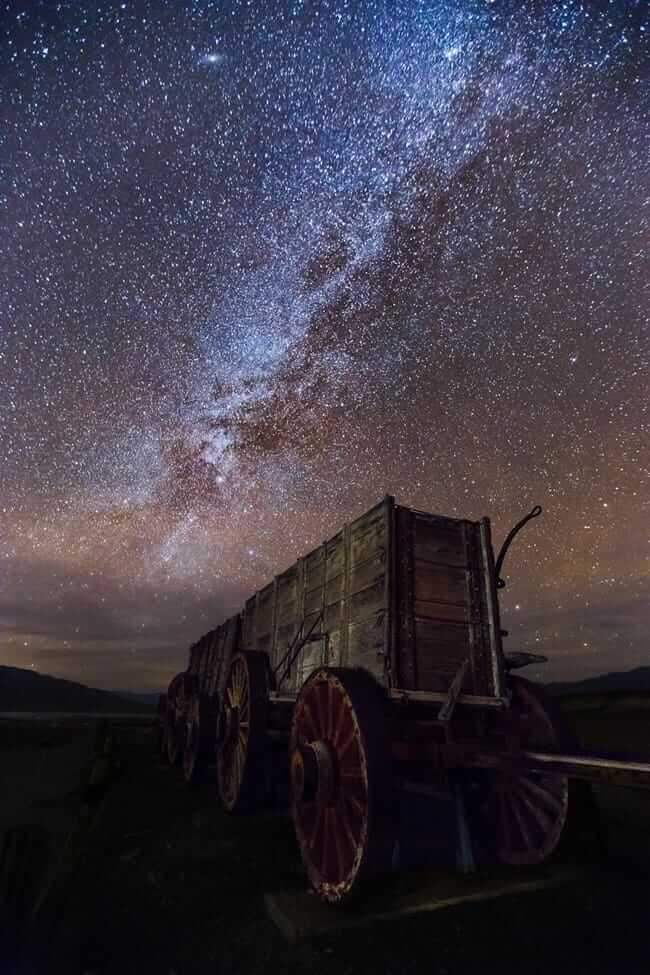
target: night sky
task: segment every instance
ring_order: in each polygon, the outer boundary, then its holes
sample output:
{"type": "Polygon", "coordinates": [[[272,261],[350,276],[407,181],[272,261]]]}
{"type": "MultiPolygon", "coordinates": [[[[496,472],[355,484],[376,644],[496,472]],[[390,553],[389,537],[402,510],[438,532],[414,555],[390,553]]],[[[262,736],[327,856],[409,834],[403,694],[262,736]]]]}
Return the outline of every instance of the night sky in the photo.
{"type": "Polygon", "coordinates": [[[386,0],[95,2],[3,3],[0,20],[0,620],[1,662],[109,688],[155,690],[185,665],[187,645],[240,607],[245,597],[389,492],[401,503],[446,515],[492,519],[495,544],[535,502],[545,508],[511,550],[502,608],[508,648],[545,652],[551,662],[530,676],[566,680],[649,663],[649,359],[647,243],[649,224],[648,30],[645,4],[386,0]]]}

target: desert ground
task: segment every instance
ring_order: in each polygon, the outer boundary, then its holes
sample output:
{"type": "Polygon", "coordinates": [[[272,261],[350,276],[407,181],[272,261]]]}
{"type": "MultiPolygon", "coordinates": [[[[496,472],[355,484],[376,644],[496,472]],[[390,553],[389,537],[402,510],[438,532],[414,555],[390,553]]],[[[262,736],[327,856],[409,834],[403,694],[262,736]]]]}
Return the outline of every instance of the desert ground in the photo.
{"type": "MultiPolygon", "coordinates": [[[[179,769],[170,768],[158,756],[151,719],[116,719],[112,726],[117,742],[109,787],[92,792],[86,788],[102,723],[91,718],[38,720],[0,718],[1,809],[0,970],[8,975],[73,975],[235,973],[288,972],[347,973],[517,973],[650,972],[650,838],[648,830],[650,794],[625,788],[599,787],[595,793],[606,844],[556,866],[571,867],[570,879],[557,886],[395,919],[369,922],[289,943],[268,915],[264,894],[279,891],[303,891],[305,884],[289,818],[278,810],[241,818],[228,817],[219,807],[211,780],[191,790],[185,786],[179,769]]],[[[627,706],[572,709],[569,716],[585,746],[650,751],[650,709],[643,700],[627,706]]],[[[389,901],[427,881],[426,873],[386,878],[382,896],[389,901]]]]}

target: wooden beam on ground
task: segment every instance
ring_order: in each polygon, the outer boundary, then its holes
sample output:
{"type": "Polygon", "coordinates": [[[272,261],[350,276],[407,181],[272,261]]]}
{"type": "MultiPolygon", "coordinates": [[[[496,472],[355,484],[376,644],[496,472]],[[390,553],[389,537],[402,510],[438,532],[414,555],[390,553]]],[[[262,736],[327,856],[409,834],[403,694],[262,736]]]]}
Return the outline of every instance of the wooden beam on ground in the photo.
{"type": "Polygon", "coordinates": [[[584,872],[575,867],[557,865],[524,869],[491,869],[468,875],[452,873],[404,876],[388,879],[384,892],[371,894],[360,904],[349,908],[326,905],[309,891],[283,891],[265,894],[266,913],[290,943],[351,928],[382,921],[398,920],[406,916],[426,913],[458,905],[539,890],[568,883],[579,878],[584,872]]]}

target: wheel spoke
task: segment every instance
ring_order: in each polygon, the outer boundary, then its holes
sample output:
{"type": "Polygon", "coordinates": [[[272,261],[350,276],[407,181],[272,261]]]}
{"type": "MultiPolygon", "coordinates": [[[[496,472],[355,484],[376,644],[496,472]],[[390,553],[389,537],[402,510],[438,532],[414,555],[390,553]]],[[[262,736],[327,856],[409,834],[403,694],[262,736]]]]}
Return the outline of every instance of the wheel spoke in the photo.
{"type": "Polygon", "coordinates": [[[563,808],[563,802],[550,789],[546,787],[540,782],[536,782],[528,776],[523,776],[518,779],[519,785],[553,810],[556,814],[561,812],[563,808]]]}
{"type": "Polygon", "coordinates": [[[243,692],[245,676],[244,675],[244,666],[238,661],[236,672],[237,703],[240,704],[243,692]]]}
{"type": "Polygon", "coordinates": [[[334,842],[334,846],[336,857],[336,866],[337,872],[335,877],[339,883],[346,875],[344,851],[342,845],[341,828],[340,816],[335,819],[333,832],[334,842]]]}
{"type": "Polygon", "coordinates": [[[343,743],[340,748],[337,748],[338,759],[340,763],[357,737],[357,729],[353,726],[350,733],[343,743]]]}
{"type": "Polygon", "coordinates": [[[323,813],[322,843],[320,859],[320,867],[319,872],[322,878],[329,878],[330,874],[328,860],[328,856],[330,849],[332,836],[331,835],[330,812],[329,808],[324,808],[323,813]]]}
{"type": "Polygon", "coordinates": [[[332,744],[338,753],[339,741],[343,732],[351,723],[353,728],[353,722],[351,722],[351,716],[348,707],[340,710],[337,722],[332,735],[332,744]]]}
{"type": "Polygon", "coordinates": [[[519,829],[520,834],[524,842],[525,850],[531,850],[535,848],[534,840],[530,832],[529,824],[526,821],[525,817],[522,812],[522,807],[523,803],[518,794],[515,792],[510,795],[510,806],[519,829]]]}
{"type": "Polygon", "coordinates": [[[346,797],[354,810],[358,812],[361,817],[365,817],[366,809],[362,803],[355,795],[350,795],[346,797]]]}
{"type": "Polygon", "coordinates": [[[498,812],[499,830],[502,846],[511,847],[511,838],[509,826],[509,813],[503,789],[499,789],[497,794],[498,812]]]}
{"type": "Polygon", "coordinates": [[[323,808],[318,805],[315,819],[307,841],[309,847],[313,849],[315,845],[317,834],[321,825],[323,814],[323,808]]]}
{"type": "Polygon", "coordinates": [[[239,744],[238,742],[235,744],[233,756],[234,760],[234,773],[233,778],[237,785],[241,782],[241,758],[239,744]]]}
{"type": "Polygon", "coordinates": [[[357,848],[358,840],[355,836],[350,821],[345,804],[342,800],[340,804],[339,820],[342,827],[342,830],[349,844],[352,851],[354,852],[357,848]]]}
{"type": "Polygon", "coordinates": [[[323,695],[323,683],[321,682],[315,686],[315,705],[317,716],[319,733],[319,737],[324,738],[327,736],[327,704],[323,705],[323,697],[327,695],[327,689],[323,695]]]}
{"type": "Polygon", "coordinates": [[[334,697],[333,688],[331,682],[327,681],[326,685],[327,689],[327,715],[326,740],[331,742],[332,738],[333,730],[334,717],[333,713],[334,709],[334,697]]]}

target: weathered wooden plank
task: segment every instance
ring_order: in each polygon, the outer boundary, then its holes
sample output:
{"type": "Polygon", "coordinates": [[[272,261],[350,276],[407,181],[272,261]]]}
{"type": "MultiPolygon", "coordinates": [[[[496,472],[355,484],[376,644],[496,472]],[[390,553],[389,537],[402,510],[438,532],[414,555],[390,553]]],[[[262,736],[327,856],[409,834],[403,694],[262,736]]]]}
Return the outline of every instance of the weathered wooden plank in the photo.
{"type": "Polygon", "coordinates": [[[312,565],[306,564],[305,569],[305,588],[308,591],[322,587],[325,575],[325,561],[323,558],[320,562],[312,565]]]}
{"type": "Polygon", "coordinates": [[[324,658],[325,652],[325,640],[313,643],[308,643],[302,650],[296,663],[296,689],[299,689],[311,673],[325,662],[324,658]]]}
{"type": "MultiPolygon", "coordinates": [[[[448,691],[462,661],[460,659],[457,666],[453,666],[454,661],[443,668],[433,666],[431,661],[427,661],[425,666],[420,670],[418,670],[418,690],[423,691],[448,691]]],[[[463,682],[463,693],[468,694],[472,693],[472,675],[468,672],[463,682]]]]}
{"type": "Polygon", "coordinates": [[[328,605],[337,602],[343,597],[344,591],[344,583],[345,579],[343,574],[339,574],[327,582],[325,588],[325,603],[328,605]]]}
{"type": "Polygon", "coordinates": [[[342,616],[342,605],[340,601],[326,607],[324,611],[323,631],[330,632],[335,629],[338,629],[341,624],[342,616]]]}
{"type": "MultiPolygon", "coordinates": [[[[317,610],[312,612],[306,613],[304,621],[304,632],[307,633],[311,631],[314,624],[321,611],[321,606],[319,605],[317,610]]],[[[313,632],[318,633],[322,632],[322,620],[315,628],[313,632]]]]}
{"type": "Polygon", "coordinates": [[[256,607],[256,596],[252,596],[246,601],[244,613],[243,628],[243,649],[253,649],[255,646],[256,607]]]}
{"type": "Polygon", "coordinates": [[[274,583],[272,582],[259,591],[258,596],[258,609],[265,611],[273,599],[274,591],[274,583]]]}
{"type": "Polygon", "coordinates": [[[304,605],[306,617],[315,612],[321,609],[323,602],[323,592],[322,587],[305,592],[305,600],[304,605]]]}
{"type": "Polygon", "coordinates": [[[467,603],[469,598],[468,585],[468,573],[463,569],[446,566],[435,566],[416,559],[414,580],[416,600],[452,602],[460,604],[467,603]]]}
{"type": "Polygon", "coordinates": [[[298,624],[294,617],[287,622],[279,624],[276,630],[276,645],[281,656],[286,650],[287,646],[292,640],[298,629],[298,624]]]}
{"type": "Polygon", "coordinates": [[[414,554],[416,559],[442,563],[449,565],[461,567],[466,565],[466,552],[463,535],[462,523],[446,519],[428,519],[416,514],[414,528],[414,554]]]}
{"type": "Polygon", "coordinates": [[[339,628],[334,628],[328,631],[328,647],[329,651],[328,658],[328,662],[329,666],[342,666],[343,662],[341,658],[341,633],[339,628]]]}
{"type": "Polygon", "coordinates": [[[367,560],[358,564],[352,564],[350,572],[350,593],[352,594],[384,578],[387,558],[386,551],[383,547],[367,560]]]}
{"type": "Polygon", "coordinates": [[[357,622],[384,609],[385,605],[385,592],[384,579],[382,575],[376,583],[352,595],[350,602],[350,620],[357,622]]]}
{"type": "Polygon", "coordinates": [[[468,655],[470,648],[470,635],[468,626],[462,624],[421,618],[416,620],[415,625],[416,643],[419,653],[424,653],[428,655],[444,654],[449,647],[451,657],[460,654],[468,655]]]}
{"type": "Polygon", "coordinates": [[[396,614],[394,660],[395,679],[402,688],[417,688],[415,641],[415,625],[413,595],[414,582],[413,539],[415,516],[408,508],[397,507],[395,514],[395,576],[394,581],[396,614]]]}
{"type": "Polygon", "coordinates": [[[375,526],[362,534],[352,538],[351,545],[351,560],[353,565],[363,562],[374,556],[378,552],[385,554],[387,549],[387,526],[385,521],[375,526]]]}
{"type": "Polygon", "coordinates": [[[240,644],[242,639],[242,621],[240,616],[237,614],[230,618],[223,624],[221,628],[223,632],[220,643],[219,660],[219,667],[216,679],[216,689],[221,695],[225,683],[229,665],[231,658],[235,652],[241,648],[240,644]]]}
{"type": "Polygon", "coordinates": [[[322,585],[324,579],[326,546],[322,545],[317,549],[304,558],[305,587],[307,591],[322,585]]]}
{"type": "Polygon", "coordinates": [[[297,600],[295,599],[278,604],[276,612],[276,626],[279,624],[285,623],[292,620],[299,625],[297,600]]]}
{"type": "Polygon", "coordinates": [[[469,607],[451,603],[433,602],[421,600],[416,600],[414,604],[414,609],[416,618],[445,621],[469,622],[470,618],[469,607]]]}
{"type": "Polygon", "coordinates": [[[345,557],[344,534],[342,530],[332,539],[325,543],[326,547],[326,578],[329,580],[343,573],[345,566],[345,557]]]}
{"type": "Polygon", "coordinates": [[[385,498],[383,501],[353,521],[350,525],[350,531],[353,540],[372,530],[379,530],[384,531],[387,524],[387,518],[388,506],[385,498]]]}
{"type": "Polygon", "coordinates": [[[322,564],[325,558],[325,552],[326,548],[325,544],[321,544],[303,557],[303,560],[306,564],[310,572],[318,566],[322,564]]]}
{"type": "Polygon", "coordinates": [[[383,620],[383,614],[379,612],[361,621],[351,622],[349,626],[349,640],[350,662],[354,666],[353,658],[363,651],[370,650],[377,652],[384,649],[383,620]]]}

